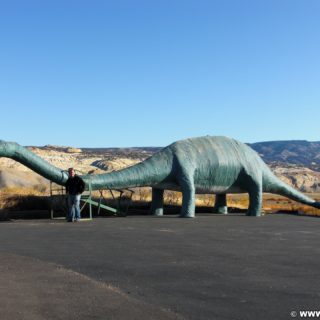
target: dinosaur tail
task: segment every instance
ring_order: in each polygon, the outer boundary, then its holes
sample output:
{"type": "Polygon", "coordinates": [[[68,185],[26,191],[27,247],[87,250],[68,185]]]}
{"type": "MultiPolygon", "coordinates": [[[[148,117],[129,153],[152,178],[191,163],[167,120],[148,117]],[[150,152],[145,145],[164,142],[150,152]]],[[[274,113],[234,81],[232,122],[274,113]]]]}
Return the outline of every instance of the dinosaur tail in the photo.
{"type": "Polygon", "coordinates": [[[269,170],[263,174],[263,191],[266,192],[272,193],[284,196],[298,202],[314,207],[320,209],[320,202],[316,201],[313,199],[307,196],[285,183],[278,178],[269,170]]]}

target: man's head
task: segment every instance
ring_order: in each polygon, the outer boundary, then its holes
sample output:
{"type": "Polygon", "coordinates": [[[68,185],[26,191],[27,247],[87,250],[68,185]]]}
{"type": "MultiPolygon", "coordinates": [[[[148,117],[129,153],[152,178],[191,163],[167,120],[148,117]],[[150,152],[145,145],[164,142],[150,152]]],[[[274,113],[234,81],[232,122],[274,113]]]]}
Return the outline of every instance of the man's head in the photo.
{"type": "Polygon", "coordinates": [[[69,177],[73,177],[72,178],[75,176],[75,172],[74,168],[69,168],[68,171],[69,177]]]}

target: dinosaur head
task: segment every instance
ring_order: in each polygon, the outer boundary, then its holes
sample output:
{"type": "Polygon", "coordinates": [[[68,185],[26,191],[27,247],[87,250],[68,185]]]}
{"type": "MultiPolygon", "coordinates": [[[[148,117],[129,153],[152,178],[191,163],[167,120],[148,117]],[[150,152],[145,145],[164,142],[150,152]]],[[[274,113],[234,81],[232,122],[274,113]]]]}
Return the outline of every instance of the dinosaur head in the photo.
{"type": "Polygon", "coordinates": [[[0,156],[4,156],[5,154],[6,146],[6,142],[2,140],[0,140],[0,156]]]}
{"type": "Polygon", "coordinates": [[[16,148],[17,144],[12,142],[7,142],[3,140],[0,140],[0,157],[8,157],[12,156],[13,153],[16,148]]]}

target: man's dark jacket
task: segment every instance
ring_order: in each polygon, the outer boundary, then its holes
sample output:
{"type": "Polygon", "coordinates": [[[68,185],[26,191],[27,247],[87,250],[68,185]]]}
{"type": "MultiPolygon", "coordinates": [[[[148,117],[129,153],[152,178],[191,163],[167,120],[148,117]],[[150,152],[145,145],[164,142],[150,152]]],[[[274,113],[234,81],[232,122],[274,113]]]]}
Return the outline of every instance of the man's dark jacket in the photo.
{"type": "Polygon", "coordinates": [[[72,178],[73,177],[69,177],[66,183],[66,193],[73,195],[81,194],[84,190],[85,188],[85,184],[82,178],[76,175],[72,178]]]}

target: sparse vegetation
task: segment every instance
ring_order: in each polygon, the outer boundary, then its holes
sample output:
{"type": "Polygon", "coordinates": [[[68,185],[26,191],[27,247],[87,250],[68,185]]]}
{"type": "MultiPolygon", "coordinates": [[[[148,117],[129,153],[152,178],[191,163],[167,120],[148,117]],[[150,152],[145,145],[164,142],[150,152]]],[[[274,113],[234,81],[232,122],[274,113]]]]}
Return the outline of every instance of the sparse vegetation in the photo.
{"type": "Polygon", "coordinates": [[[45,210],[49,208],[48,199],[48,195],[43,188],[38,189],[34,188],[24,188],[12,187],[10,188],[6,188],[0,189],[0,210],[45,210]]]}
{"type": "MultiPolygon", "coordinates": [[[[14,187],[0,189],[0,209],[19,210],[49,210],[49,193],[48,188],[23,188],[14,187]]],[[[301,204],[281,196],[270,194],[264,194],[263,205],[263,211],[266,213],[289,212],[316,216],[320,216],[320,210],[301,204]]],[[[149,206],[151,199],[151,188],[135,188],[132,200],[133,207],[138,206],[149,206]]],[[[228,194],[227,199],[228,207],[242,210],[248,208],[249,202],[248,194],[228,194]]],[[[181,206],[182,199],[180,192],[170,191],[165,191],[164,202],[166,206],[181,206]]],[[[196,205],[200,207],[213,207],[215,199],[215,195],[196,195],[196,205]]],[[[110,204],[117,206],[117,200],[120,195],[119,191],[112,191],[115,197],[114,201],[110,192],[105,189],[102,193],[104,198],[110,204]]],[[[130,192],[126,191],[122,196],[124,205],[126,205],[130,197],[130,192]]],[[[320,200],[320,193],[313,193],[308,195],[316,200],[320,200]]],[[[93,197],[100,198],[100,191],[93,191],[93,197]]]]}

